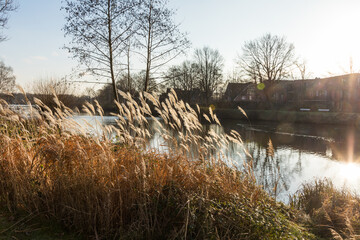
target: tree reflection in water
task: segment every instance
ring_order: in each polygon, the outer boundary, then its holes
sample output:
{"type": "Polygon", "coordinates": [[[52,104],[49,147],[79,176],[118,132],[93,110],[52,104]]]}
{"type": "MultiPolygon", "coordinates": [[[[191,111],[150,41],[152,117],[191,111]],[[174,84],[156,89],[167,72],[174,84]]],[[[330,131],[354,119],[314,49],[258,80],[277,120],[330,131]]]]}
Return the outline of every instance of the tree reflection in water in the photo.
{"type": "Polygon", "coordinates": [[[347,181],[339,172],[339,168],[346,164],[349,159],[359,163],[360,149],[360,145],[355,143],[360,142],[360,131],[355,127],[345,126],[279,123],[269,122],[257,122],[253,124],[230,120],[223,122],[223,129],[217,129],[219,133],[224,132],[228,133],[233,129],[240,133],[244,141],[244,145],[252,157],[248,157],[244,154],[235,154],[242,150],[237,146],[229,146],[232,152],[231,157],[241,162],[245,158],[248,162],[252,161],[253,170],[258,182],[267,191],[275,197],[283,201],[287,201],[287,195],[294,193],[304,181],[310,181],[316,178],[327,177],[336,181],[341,185],[347,181]]]}
{"type": "MultiPolygon", "coordinates": [[[[322,178],[326,177],[334,181],[334,184],[340,187],[346,183],[350,183],[360,193],[360,176],[353,173],[351,178],[348,177],[350,169],[360,169],[360,143],[360,131],[355,127],[334,126],[303,124],[296,124],[265,122],[256,122],[251,124],[247,122],[231,121],[223,121],[222,126],[212,125],[204,125],[204,137],[208,131],[213,131],[219,134],[228,133],[232,130],[238,131],[242,138],[245,144],[230,144],[224,148],[219,147],[218,152],[212,152],[216,154],[222,153],[224,158],[232,159],[235,166],[240,168],[247,164],[251,163],[253,168],[254,174],[258,182],[267,191],[279,200],[284,201],[288,201],[288,194],[293,194],[306,181],[312,181],[316,178],[322,178]],[[244,148],[249,153],[245,153],[244,148]]],[[[150,123],[150,130],[153,134],[152,140],[150,141],[149,148],[156,148],[163,152],[168,150],[160,136],[154,130],[156,124],[150,123]]],[[[196,157],[196,149],[193,149],[193,156],[196,157]]],[[[112,124],[105,122],[105,121],[101,124],[112,124]]]]}

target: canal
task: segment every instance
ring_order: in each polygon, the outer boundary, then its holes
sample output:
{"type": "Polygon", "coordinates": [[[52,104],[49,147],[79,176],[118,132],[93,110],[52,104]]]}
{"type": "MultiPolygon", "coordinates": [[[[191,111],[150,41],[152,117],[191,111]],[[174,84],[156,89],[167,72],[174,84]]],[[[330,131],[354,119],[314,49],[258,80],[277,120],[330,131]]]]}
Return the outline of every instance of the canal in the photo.
{"type": "MultiPolygon", "coordinates": [[[[214,130],[217,134],[229,134],[232,129],[239,132],[244,142],[242,146],[238,144],[232,144],[228,146],[227,156],[240,165],[244,163],[251,163],[258,183],[273,196],[282,201],[287,202],[289,195],[293,194],[300,188],[303,183],[310,182],[316,179],[328,178],[338,187],[346,187],[358,193],[360,192],[360,129],[354,126],[328,125],[268,122],[256,122],[229,120],[222,120],[222,127],[214,124],[204,126],[204,131],[214,130]],[[244,149],[252,156],[250,157],[245,153],[244,149]]],[[[115,124],[116,117],[91,117],[79,116],[74,119],[79,122],[85,120],[95,127],[97,121],[101,124],[115,124]]],[[[164,141],[159,134],[154,134],[149,143],[149,148],[162,148],[164,141]]],[[[150,128],[155,127],[154,123],[150,123],[150,128]]]]}

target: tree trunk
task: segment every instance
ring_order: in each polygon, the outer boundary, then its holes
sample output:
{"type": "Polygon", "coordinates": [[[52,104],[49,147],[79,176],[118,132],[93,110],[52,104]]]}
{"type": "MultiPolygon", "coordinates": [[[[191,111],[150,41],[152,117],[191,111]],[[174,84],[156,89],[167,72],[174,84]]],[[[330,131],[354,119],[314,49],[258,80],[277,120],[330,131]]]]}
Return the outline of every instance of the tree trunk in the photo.
{"type": "Polygon", "coordinates": [[[128,89],[129,93],[131,93],[131,81],[130,66],[130,43],[131,45],[130,40],[128,44],[127,59],[127,70],[128,89]]]}
{"type": "Polygon", "coordinates": [[[112,25],[111,18],[111,12],[110,14],[111,8],[111,0],[108,0],[108,13],[107,11],[108,17],[108,38],[109,56],[109,61],[111,77],[113,88],[114,93],[114,97],[117,102],[119,102],[119,99],[116,84],[114,71],[113,64],[113,58],[112,39],[112,28],[111,23],[112,25]]]}
{"type": "Polygon", "coordinates": [[[152,2],[150,2],[149,17],[148,22],[149,26],[148,33],[147,52],[147,60],[146,73],[144,91],[147,92],[148,90],[148,86],[150,77],[151,59],[151,47],[152,29],[152,25],[151,21],[152,17],[152,2]]]}
{"type": "Polygon", "coordinates": [[[273,86],[273,81],[268,81],[267,87],[265,84],[264,92],[266,100],[266,107],[272,109],[273,107],[273,103],[271,97],[271,89],[273,86]]]}

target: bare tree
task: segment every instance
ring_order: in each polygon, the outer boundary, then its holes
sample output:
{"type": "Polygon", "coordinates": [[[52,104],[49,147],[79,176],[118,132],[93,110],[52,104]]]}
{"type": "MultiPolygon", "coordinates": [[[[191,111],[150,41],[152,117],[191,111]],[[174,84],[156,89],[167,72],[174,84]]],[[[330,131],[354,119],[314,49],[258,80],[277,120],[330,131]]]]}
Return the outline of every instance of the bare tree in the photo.
{"type": "MultiPolygon", "coordinates": [[[[14,2],[14,0],[0,0],[0,30],[1,30],[6,27],[9,17],[9,13],[17,9],[17,7],[14,2]]],[[[6,37],[2,34],[0,32],[0,42],[6,40],[6,37]]]]}
{"type": "Polygon", "coordinates": [[[132,91],[132,82],[130,66],[131,49],[132,45],[131,39],[129,39],[127,43],[127,49],[126,53],[127,65],[127,91],[130,92],[132,91]]]}
{"type": "Polygon", "coordinates": [[[243,74],[242,76],[242,71],[236,68],[233,68],[231,71],[227,72],[226,77],[226,82],[229,83],[242,83],[247,81],[245,80],[243,74]]]}
{"type": "Polygon", "coordinates": [[[11,92],[13,89],[15,85],[15,80],[16,78],[13,73],[13,69],[10,67],[5,65],[4,62],[0,61],[0,93],[9,92],[11,92]]]}
{"type": "MultiPolygon", "coordinates": [[[[354,57],[350,56],[349,61],[349,67],[347,71],[347,67],[341,66],[340,65],[341,73],[344,74],[352,74],[360,72],[360,70],[358,69],[354,69],[354,65],[353,58],[354,57]]],[[[329,72],[329,75],[332,76],[336,75],[335,73],[329,72]]]]}
{"type": "Polygon", "coordinates": [[[354,73],[353,64],[353,59],[354,58],[350,57],[349,62],[349,69],[351,74],[354,73]]]}
{"type": "Polygon", "coordinates": [[[294,45],[287,42],[284,37],[274,36],[270,34],[267,34],[262,37],[245,43],[243,47],[243,54],[239,59],[238,63],[248,77],[256,83],[258,81],[261,83],[266,80],[271,82],[285,78],[290,76],[291,70],[294,63],[294,45]]]}
{"type": "Polygon", "coordinates": [[[199,87],[206,95],[207,101],[210,99],[222,82],[222,70],[224,63],[223,58],[218,51],[207,47],[203,47],[205,48],[195,50],[195,54],[194,56],[197,69],[197,79],[199,87]]]}
{"type": "MultiPolygon", "coordinates": [[[[146,71],[144,70],[132,75],[132,78],[134,86],[133,86],[135,91],[140,92],[144,90],[145,89],[146,77],[146,71]]],[[[152,92],[156,92],[162,89],[162,84],[158,84],[155,79],[156,78],[151,77],[148,79],[147,86],[147,91],[152,92]]]]}
{"type": "Polygon", "coordinates": [[[178,88],[182,90],[191,90],[195,88],[197,84],[196,79],[197,81],[197,66],[194,62],[188,61],[184,61],[181,65],[175,66],[170,67],[167,72],[165,77],[166,81],[166,85],[171,88],[178,88]]]}
{"type": "Polygon", "coordinates": [[[298,60],[294,62],[295,65],[298,70],[299,70],[300,74],[300,78],[303,80],[309,78],[312,74],[312,73],[308,71],[307,67],[307,63],[306,60],[298,60]]]}
{"type": "Polygon", "coordinates": [[[47,107],[53,108],[57,106],[54,100],[54,93],[58,97],[59,101],[61,101],[65,106],[72,107],[78,104],[76,102],[76,98],[74,95],[75,89],[73,85],[65,79],[51,78],[43,78],[45,79],[40,79],[34,82],[32,87],[32,91],[34,94],[34,96],[41,100],[47,107]]]}
{"type": "Polygon", "coordinates": [[[176,25],[173,20],[174,11],[168,8],[168,0],[144,0],[138,13],[139,26],[139,30],[137,33],[137,46],[141,49],[138,53],[142,56],[146,63],[144,91],[148,91],[149,82],[154,72],[183,52],[190,44],[186,37],[186,33],[181,33],[179,29],[179,25],[176,25]],[[144,54],[141,51],[142,49],[146,50],[144,54]]]}
{"type": "Polygon", "coordinates": [[[66,24],[63,29],[66,36],[70,36],[72,40],[66,48],[72,53],[74,58],[78,59],[82,65],[86,66],[86,70],[92,74],[98,76],[111,79],[115,99],[119,100],[116,88],[116,83],[117,77],[121,75],[122,65],[120,59],[121,56],[126,53],[129,38],[134,34],[136,20],[132,17],[134,8],[140,3],[135,0],[124,0],[120,1],[114,0],[63,0],[64,6],[62,9],[66,12],[66,24]]]}

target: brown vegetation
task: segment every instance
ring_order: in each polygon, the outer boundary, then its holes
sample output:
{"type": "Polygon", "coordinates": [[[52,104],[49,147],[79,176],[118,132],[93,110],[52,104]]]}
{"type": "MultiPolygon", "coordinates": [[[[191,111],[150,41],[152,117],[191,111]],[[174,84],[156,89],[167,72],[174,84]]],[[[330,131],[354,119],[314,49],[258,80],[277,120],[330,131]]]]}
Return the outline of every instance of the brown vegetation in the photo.
{"type": "MultiPolygon", "coordinates": [[[[5,108],[1,107],[0,142],[0,202],[12,212],[23,211],[42,214],[56,219],[72,230],[101,239],[269,239],[312,238],[304,229],[293,222],[293,211],[273,199],[256,184],[249,165],[245,165],[243,170],[213,154],[214,150],[231,142],[241,143],[241,139],[235,131],[232,135],[218,136],[211,131],[203,134],[197,112],[177,99],[173,92],[161,107],[158,100],[148,93],[145,98],[140,95],[140,105],[127,94],[121,93],[127,102],[118,105],[120,114],[117,127],[103,127],[102,132],[91,137],[71,120],[72,112],[55,99],[58,105],[54,113],[43,105],[42,120],[38,115],[38,120],[24,119],[5,108]],[[165,152],[145,149],[146,143],[151,135],[146,129],[149,120],[145,116],[152,116],[145,99],[155,104],[158,114],[162,117],[163,123],[153,118],[158,123],[165,145],[173,149],[165,152]],[[168,129],[172,128],[180,133],[174,137],[168,129]],[[188,150],[196,148],[196,155],[188,150]],[[115,140],[110,133],[117,133],[115,140]]],[[[83,108],[91,114],[102,113],[101,109],[89,104],[83,108]]],[[[208,121],[220,123],[210,109],[209,115],[204,116],[208,121]]],[[[38,99],[37,104],[42,105],[38,99]]]]}
{"type": "Polygon", "coordinates": [[[360,198],[345,189],[340,190],[336,189],[330,181],[325,179],[326,180],[317,180],[312,183],[304,184],[302,187],[291,200],[291,205],[302,211],[309,216],[307,219],[309,227],[319,238],[326,239],[360,239],[360,198]]]}

